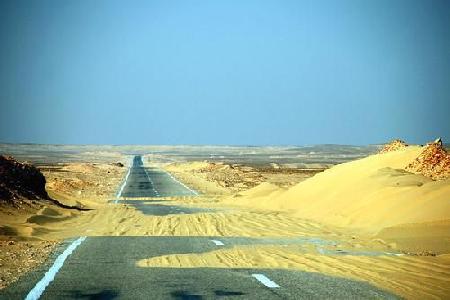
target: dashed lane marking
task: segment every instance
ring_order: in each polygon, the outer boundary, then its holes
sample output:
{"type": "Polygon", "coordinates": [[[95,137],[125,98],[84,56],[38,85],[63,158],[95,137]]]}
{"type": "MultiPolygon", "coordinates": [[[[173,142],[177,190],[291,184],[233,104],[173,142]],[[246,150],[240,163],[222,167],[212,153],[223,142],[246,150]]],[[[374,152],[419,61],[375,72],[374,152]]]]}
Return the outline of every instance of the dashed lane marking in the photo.
{"type": "Polygon", "coordinates": [[[256,279],[264,285],[269,288],[279,288],[280,286],[278,284],[271,280],[269,278],[262,274],[252,274],[252,277],[256,278],[256,279]]]}
{"type": "Polygon", "coordinates": [[[153,188],[153,192],[154,191],[156,196],[159,197],[160,195],[158,191],[156,189],[154,183],[150,177],[145,167],[142,156],[141,155],[141,160],[144,171],[147,177],[153,188]]]}
{"type": "Polygon", "coordinates": [[[127,181],[131,171],[132,166],[132,162],[130,160],[128,171],[126,175],[125,179],[122,184],[119,190],[116,195],[116,199],[114,203],[117,204],[119,200],[118,198],[120,198],[122,194],[123,190],[126,185],[127,181]]]}
{"type": "Polygon", "coordinates": [[[160,170],[167,174],[170,178],[180,184],[185,188],[191,192],[195,195],[199,195],[200,194],[196,191],[192,189],[186,185],[182,182],[175,178],[173,175],[166,171],[162,169],[160,170]]]}
{"type": "Polygon", "coordinates": [[[217,246],[222,246],[225,244],[221,241],[217,240],[210,240],[217,246]]]}

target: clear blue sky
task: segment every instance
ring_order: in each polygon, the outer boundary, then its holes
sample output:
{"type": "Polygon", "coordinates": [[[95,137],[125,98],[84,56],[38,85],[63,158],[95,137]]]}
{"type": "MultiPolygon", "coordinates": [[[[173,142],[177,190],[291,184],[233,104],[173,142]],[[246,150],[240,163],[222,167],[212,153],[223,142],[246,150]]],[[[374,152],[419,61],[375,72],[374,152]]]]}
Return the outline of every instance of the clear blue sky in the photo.
{"type": "Polygon", "coordinates": [[[450,136],[450,1],[423,0],[349,1],[130,1],[69,0],[9,1],[1,0],[0,8],[0,142],[15,142],[98,144],[190,144],[293,145],[329,143],[352,144],[376,143],[399,137],[413,143],[423,143],[441,135],[448,143],[450,136]]]}

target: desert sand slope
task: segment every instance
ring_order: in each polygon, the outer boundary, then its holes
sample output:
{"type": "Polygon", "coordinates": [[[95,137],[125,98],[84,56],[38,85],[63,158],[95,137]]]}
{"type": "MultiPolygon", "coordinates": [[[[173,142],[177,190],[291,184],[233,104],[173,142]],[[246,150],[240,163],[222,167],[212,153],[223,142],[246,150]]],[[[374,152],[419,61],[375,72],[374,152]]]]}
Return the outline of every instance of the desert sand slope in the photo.
{"type": "Polygon", "coordinates": [[[445,221],[450,219],[450,179],[435,181],[423,176],[407,172],[403,169],[420,154],[422,147],[416,146],[410,146],[399,150],[387,153],[374,155],[355,161],[335,166],[284,191],[268,185],[260,186],[241,194],[241,197],[233,198],[234,203],[242,203],[260,208],[291,210],[298,216],[338,226],[356,228],[375,233],[384,228],[409,223],[417,223],[437,221],[449,223],[445,221]]]}

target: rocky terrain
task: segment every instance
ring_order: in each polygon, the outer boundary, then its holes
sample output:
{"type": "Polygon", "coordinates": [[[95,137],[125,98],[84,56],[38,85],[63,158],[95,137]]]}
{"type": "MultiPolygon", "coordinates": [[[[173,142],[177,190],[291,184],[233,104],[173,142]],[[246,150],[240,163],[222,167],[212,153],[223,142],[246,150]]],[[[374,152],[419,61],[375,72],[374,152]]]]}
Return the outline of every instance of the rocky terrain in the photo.
{"type": "Polygon", "coordinates": [[[42,239],[38,232],[45,232],[46,220],[56,221],[69,219],[80,215],[84,207],[93,207],[101,203],[105,203],[114,193],[126,170],[122,162],[108,163],[56,163],[40,164],[39,169],[28,163],[22,163],[9,156],[0,155],[0,289],[4,288],[32,269],[38,266],[46,261],[59,242],[55,240],[42,239]]]}
{"type": "Polygon", "coordinates": [[[17,205],[21,199],[36,200],[51,200],[45,189],[46,180],[44,176],[37,168],[30,164],[17,162],[13,157],[0,155],[0,202],[5,202],[12,205],[17,205]]]}
{"type": "MultiPolygon", "coordinates": [[[[405,170],[412,173],[419,174],[434,180],[442,180],[450,177],[450,155],[444,146],[442,140],[439,138],[432,142],[427,144],[423,149],[419,156],[406,166],[405,170]]],[[[399,139],[392,140],[392,142],[385,144],[379,152],[381,154],[392,152],[402,149],[408,146],[405,142],[399,139]]]]}
{"type": "Polygon", "coordinates": [[[395,139],[389,143],[385,144],[381,150],[378,152],[381,154],[390,152],[398,150],[404,148],[408,146],[404,141],[399,139],[395,139]]]}
{"type": "Polygon", "coordinates": [[[406,167],[406,170],[413,173],[421,174],[427,177],[431,178],[435,180],[440,180],[445,179],[450,177],[450,155],[443,146],[442,140],[439,138],[433,142],[426,145],[419,156],[412,162],[406,167]]]}
{"type": "Polygon", "coordinates": [[[51,165],[43,167],[42,170],[47,180],[46,189],[52,197],[56,198],[62,203],[72,206],[94,208],[99,204],[109,200],[116,191],[119,184],[126,169],[121,161],[116,163],[64,163],[51,165]]]}
{"type": "Polygon", "coordinates": [[[4,288],[12,282],[16,281],[19,277],[38,265],[44,263],[54,248],[57,244],[57,242],[51,241],[36,241],[20,242],[11,240],[5,241],[0,240],[0,289],[4,288]]]}
{"type": "MultiPolygon", "coordinates": [[[[20,214],[32,214],[46,205],[58,204],[50,198],[45,188],[46,183],[46,179],[39,169],[30,164],[16,161],[13,157],[0,155],[0,215],[3,222],[20,214]]],[[[28,241],[14,240],[18,231],[14,228],[0,222],[0,289],[17,280],[20,276],[36,266],[44,262],[57,244],[55,241],[28,241]]]]}
{"type": "Polygon", "coordinates": [[[229,164],[221,162],[196,162],[174,163],[166,165],[165,169],[172,173],[184,181],[201,190],[204,189],[204,183],[209,183],[210,189],[206,192],[214,192],[215,194],[240,192],[254,187],[264,182],[268,182],[281,187],[289,187],[315,174],[324,170],[323,168],[311,169],[291,168],[281,167],[276,165],[265,167],[249,166],[241,164],[229,164]]]}
{"type": "Polygon", "coordinates": [[[263,176],[251,167],[247,167],[243,166],[226,164],[222,163],[207,163],[204,167],[196,170],[196,173],[204,174],[207,180],[217,182],[218,186],[233,188],[238,189],[243,188],[243,189],[252,187],[256,185],[263,180],[263,176]]]}

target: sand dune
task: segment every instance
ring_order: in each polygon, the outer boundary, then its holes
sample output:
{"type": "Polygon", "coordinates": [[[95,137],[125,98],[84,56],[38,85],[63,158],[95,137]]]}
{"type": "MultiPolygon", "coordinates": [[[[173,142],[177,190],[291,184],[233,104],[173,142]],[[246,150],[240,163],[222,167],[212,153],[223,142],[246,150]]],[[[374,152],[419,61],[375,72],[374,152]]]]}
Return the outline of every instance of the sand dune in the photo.
{"type": "MultiPolygon", "coordinates": [[[[296,216],[338,226],[351,228],[374,234],[384,228],[414,223],[426,223],[428,230],[428,236],[442,237],[442,226],[449,228],[446,220],[450,220],[450,179],[435,181],[421,175],[407,172],[403,169],[423,151],[422,147],[410,146],[392,152],[370,156],[366,158],[335,166],[306,180],[287,190],[280,189],[273,185],[263,184],[226,200],[229,202],[267,209],[286,210],[293,212],[296,216]],[[434,226],[429,223],[434,221],[440,221],[437,232],[433,230],[434,226]]],[[[450,247],[443,247],[450,251],[450,247]]]]}

